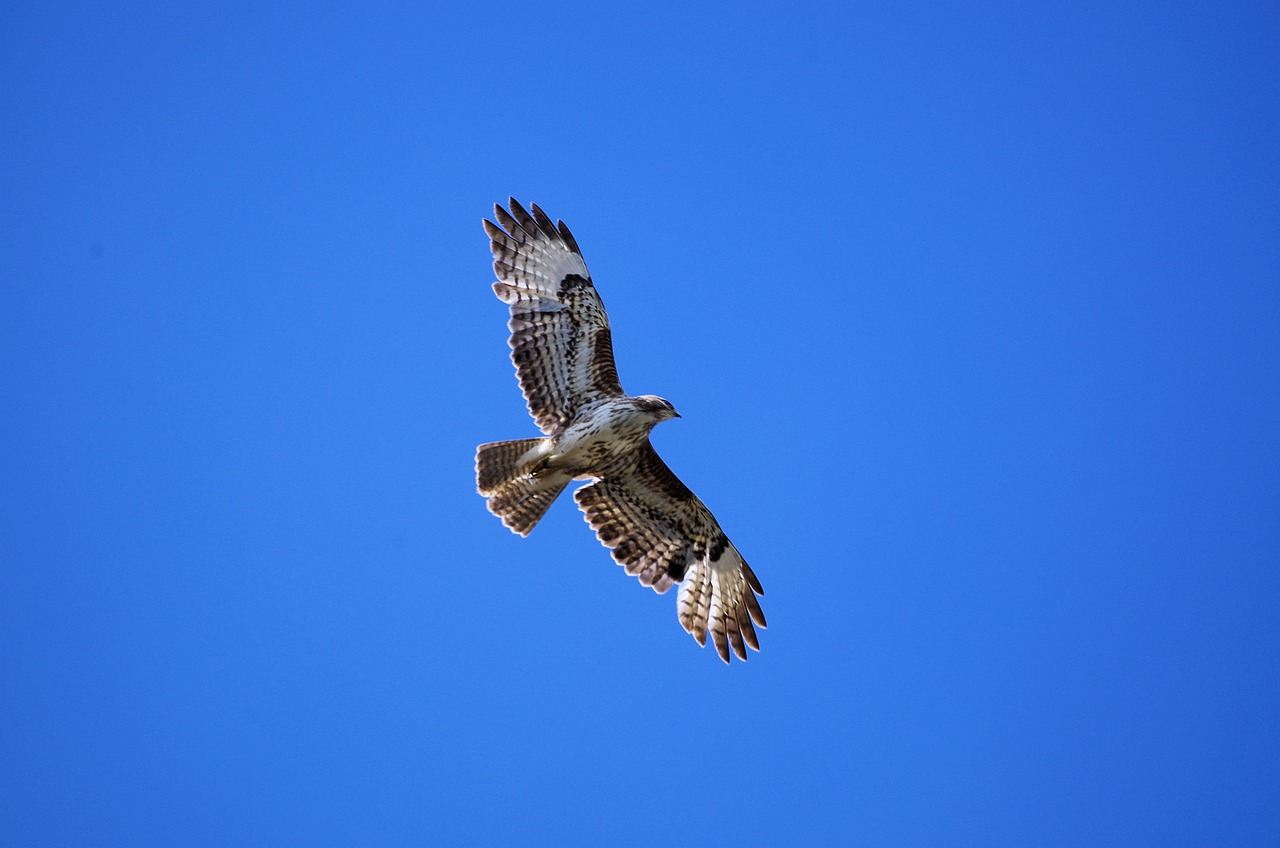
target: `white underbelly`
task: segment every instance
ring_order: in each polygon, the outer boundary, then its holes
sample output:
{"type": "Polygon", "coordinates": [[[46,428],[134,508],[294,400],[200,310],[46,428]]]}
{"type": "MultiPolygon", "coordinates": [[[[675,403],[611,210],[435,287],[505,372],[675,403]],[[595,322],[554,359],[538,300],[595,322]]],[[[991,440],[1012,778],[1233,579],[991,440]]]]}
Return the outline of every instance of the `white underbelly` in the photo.
{"type": "Polygon", "coordinates": [[[607,465],[619,456],[633,452],[647,435],[649,422],[638,416],[596,414],[572,425],[557,439],[554,450],[548,458],[548,465],[573,471],[577,475],[590,476],[591,470],[607,465]]]}

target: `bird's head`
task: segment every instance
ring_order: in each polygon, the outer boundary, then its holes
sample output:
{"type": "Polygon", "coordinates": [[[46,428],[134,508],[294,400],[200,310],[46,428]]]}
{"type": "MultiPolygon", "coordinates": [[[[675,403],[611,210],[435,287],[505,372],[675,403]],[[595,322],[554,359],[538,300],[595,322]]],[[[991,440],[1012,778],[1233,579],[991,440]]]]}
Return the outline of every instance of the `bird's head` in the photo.
{"type": "Polygon", "coordinates": [[[655,423],[681,417],[670,402],[663,398],[651,395],[643,395],[635,398],[638,409],[650,415],[655,419],[655,423]]]}

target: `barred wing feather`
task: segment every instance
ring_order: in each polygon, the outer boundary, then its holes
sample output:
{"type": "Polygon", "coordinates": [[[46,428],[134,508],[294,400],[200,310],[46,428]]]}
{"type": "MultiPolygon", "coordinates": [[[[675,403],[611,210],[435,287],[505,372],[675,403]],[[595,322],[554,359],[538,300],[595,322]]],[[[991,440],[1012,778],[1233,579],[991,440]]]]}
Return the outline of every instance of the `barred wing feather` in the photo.
{"type": "Polygon", "coordinates": [[[627,572],[662,594],[678,581],[681,585],[677,603],[679,623],[703,646],[709,633],[720,657],[727,663],[731,652],[745,661],[748,647],[760,650],[754,626],[767,627],[757,596],[764,594],[758,579],[722,530],[710,511],[674,474],[647,441],[631,460],[602,474],[599,479],[575,492],[575,499],[597,536],[627,572]]]}
{"type": "Polygon", "coordinates": [[[510,213],[495,204],[497,224],[484,220],[485,229],[490,238],[496,276],[495,294],[508,305],[511,355],[528,408],[538,427],[549,436],[563,431],[581,406],[600,399],[623,396],[615,366],[608,318],[574,237],[563,222],[554,223],[535,203],[530,214],[513,198],[509,200],[510,213]]]}

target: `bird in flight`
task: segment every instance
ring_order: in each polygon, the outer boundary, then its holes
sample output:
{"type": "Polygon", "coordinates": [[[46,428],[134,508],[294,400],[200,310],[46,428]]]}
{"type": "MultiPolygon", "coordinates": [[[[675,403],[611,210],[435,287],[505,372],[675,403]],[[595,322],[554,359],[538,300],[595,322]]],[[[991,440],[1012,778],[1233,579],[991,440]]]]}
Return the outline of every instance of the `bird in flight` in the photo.
{"type": "Polygon", "coordinates": [[[495,204],[496,224],[485,219],[498,280],[493,286],[497,297],[509,306],[510,353],[530,413],[544,436],[479,445],[476,456],[477,487],[489,507],[513,532],[526,537],[571,480],[591,480],[573,494],[589,525],[625,571],[662,594],[678,583],[677,613],[681,625],[704,647],[709,633],[721,660],[730,663],[730,652],[745,661],[748,647],[760,650],[755,626],[767,626],[757,596],[764,594],[761,584],[705,505],[679,480],[653,449],[648,437],[654,425],[679,416],[669,401],[653,395],[628,396],[621,387],[615,365],[608,318],[574,237],[562,221],[553,222],[535,203],[528,212],[512,197],[508,211],[495,204]]]}

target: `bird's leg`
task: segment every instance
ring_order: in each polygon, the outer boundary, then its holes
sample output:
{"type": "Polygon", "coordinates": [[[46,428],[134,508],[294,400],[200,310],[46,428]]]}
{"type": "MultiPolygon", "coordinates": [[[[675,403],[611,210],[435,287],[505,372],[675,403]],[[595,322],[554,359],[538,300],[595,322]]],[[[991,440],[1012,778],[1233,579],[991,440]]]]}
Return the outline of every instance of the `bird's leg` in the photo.
{"type": "Polygon", "coordinates": [[[543,456],[531,463],[526,469],[526,473],[536,479],[544,477],[552,471],[549,462],[550,456],[543,456]]]}

